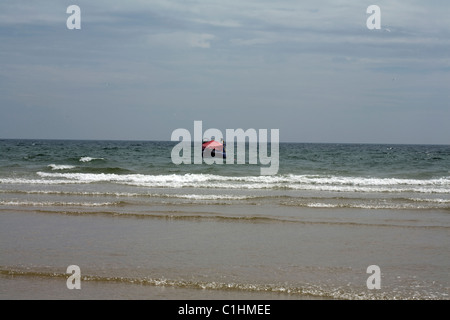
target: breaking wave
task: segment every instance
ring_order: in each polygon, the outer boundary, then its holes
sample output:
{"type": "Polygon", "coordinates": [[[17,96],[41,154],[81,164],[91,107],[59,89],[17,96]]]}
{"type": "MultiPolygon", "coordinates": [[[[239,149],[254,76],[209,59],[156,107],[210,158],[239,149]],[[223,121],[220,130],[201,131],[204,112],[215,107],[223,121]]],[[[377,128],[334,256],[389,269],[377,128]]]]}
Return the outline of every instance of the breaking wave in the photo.
{"type": "Polygon", "coordinates": [[[72,165],[63,165],[49,164],[48,167],[49,167],[53,170],[67,170],[76,168],[76,166],[72,165]]]}
{"type": "Polygon", "coordinates": [[[82,157],[78,160],[81,162],[90,162],[96,160],[105,160],[104,158],[100,158],[86,157],[82,157]]]}
{"type": "Polygon", "coordinates": [[[106,206],[117,205],[121,203],[119,202],[105,202],[101,203],[93,202],[71,202],[49,201],[45,201],[41,202],[37,201],[2,201],[4,200],[0,201],[0,205],[11,206],[78,206],[95,207],[106,206]]]}
{"type": "Polygon", "coordinates": [[[38,176],[44,179],[0,179],[0,183],[58,184],[73,183],[92,183],[105,182],[145,187],[170,188],[181,188],[185,187],[204,188],[249,189],[274,189],[307,190],[343,192],[406,192],[429,193],[450,193],[450,177],[444,177],[432,179],[410,179],[388,178],[355,177],[333,176],[306,175],[258,176],[246,176],[242,177],[232,176],[224,176],[209,174],[187,174],[181,175],[177,174],[161,175],[129,174],[101,173],[59,173],[37,172],[38,176]]]}
{"type": "MultiPolygon", "coordinates": [[[[404,292],[399,291],[393,293],[383,292],[368,292],[365,290],[357,290],[346,287],[331,287],[327,285],[321,285],[305,283],[297,286],[293,285],[272,283],[258,283],[234,282],[212,281],[204,281],[192,279],[170,279],[163,277],[154,277],[148,276],[134,277],[115,275],[82,275],[80,280],[86,282],[119,283],[129,285],[138,285],[192,289],[244,292],[275,293],[293,296],[313,297],[327,299],[362,300],[391,300],[400,299],[404,300],[447,299],[447,295],[445,294],[424,291],[404,292]]],[[[0,266],[0,275],[5,275],[19,277],[32,277],[62,279],[67,279],[68,274],[63,273],[52,270],[38,270],[0,266]]]]}

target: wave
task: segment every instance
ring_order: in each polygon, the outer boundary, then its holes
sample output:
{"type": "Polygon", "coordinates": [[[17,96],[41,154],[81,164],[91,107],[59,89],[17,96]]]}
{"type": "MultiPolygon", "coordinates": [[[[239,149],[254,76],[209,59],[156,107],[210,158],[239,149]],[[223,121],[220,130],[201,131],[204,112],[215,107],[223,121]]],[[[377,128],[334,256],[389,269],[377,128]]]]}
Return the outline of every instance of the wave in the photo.
{"type": "MultiPolygon", "coordinates": [[[[138,276],[133,277],[116,275],[99,275],[91,274],[86,275],[82,274],[80,278],[81,282],[110,283],[120,283],[130,285],[140,285],[189,289],[216,290],[240,292],[270,293],[285,294],[291,296],[297,296],[322,298],[327,299],[362,300],[387,300],[404,299],[402,300],[448,299],[447,294],[445,293],[421,291],[416,290],[413,292],[402,292],[398,290],[391,292],[380,291],[378,292],[363,290],[353,289],[349,287],[305,283],[298,285],[271,283],[234,282],[212,281],[205,281],[193,279],[169,279],[164,277],[138,276]]],[[[67,279],[69,274],[53,270],[39,270],[39,268],[18,268],[6,266],[0,266],[0,275],[28,277],[67,279]]]]}
{"type": "MultiPolygon", "coordinates": [[[[380,198],[369,197],[315,196],[307,196],[300,194],[275,194],[267,195],[255,193],[246,195],[240,194],[225,193],[221,190],[213,190],[213,193],[206,194],[185,192],[178,192],[170,193],[158,191],[154,192],[92,191],[70,190],[35,190],[1,189],[0,194],[25,195],[36,195],[90,197],[97,198],[101,197],[118,199],[121,205],[145,206],[150,205],[229,205],[235,204],[250,205],[259,205],[264,202],[269,204],[290,207],[328,209],[358,209],[381,210],[450,210],[450,199],[446,199],[441,196],[434,198],[427,198],[395,196],[388,196],[380,198]]],[[[52,206],[65,205],[65,202],[12,202],[0,201],[0,205],[41,205],[52,206]]],[[[99,202],[99,205],[117,205],[117,202],[99,202]]],[[[81,203],[67,202],[67,205],[84,205],[81,203]]]]}
{"type": "MultiPolygon", "coordinates": [[[[107,182],[145,187],[168,188],[181,188],[185,187],[204,188],[247,189],[278,189],[345,192],[407,192],[430,193],[450,193],[450,177],[444,177],[432,179],[422,179],[378,178],[310,175],[295,175],[291,174],[276,176],[225,176],[210,174],[181,174],[159,175],[131,174],[99,173],[55,173],[37,172],[38,176],[45,179],[36,183],[86,183],[107,182]]],[[[0,179],[0,183],[13,183],[14,179],[0,179]]],[[[31,184],[37,182],[34,180],[28,180],[31,184]]]]}
{"type": "Polygon", "coordinates": [[[67,170],[76,168],[76,166],[72,165],[63,165],[49,164],[48,167],[49,167],[53,170],[67,170]]]}
{"type": "Polygon", "coordinates": [[[93,202],[66,202],[44,201],[10,201],[0,200],[0,205],[11,206],[84,206],[89,207],[110,206],[119,205],[122,203],[120,202],[105,202],[101,203],[93,202]]]}
{"type": "MultiPolygon", "coordinates": [[[[284,217],[268,215],[242,215],[224,214],[208,211],[196,212],[177,210],[147,210],[144,212],[138,212],[118,210],[110,210],[114,206],[125,206],[128,202],[121,201],[110,206],[107,210],[92,210],[69,208],[66,211],[59,208],[52,209],[51,207],[38,208],[34,205],[32,211],[37,213],[44,214],[76,216],[89,216],[110,217],[128,219],[149,219],[173,221],[211,221],[235,223],[265,224],[269,223],[292,224],[315,226],[336,226],[359,227],[375,228],[416,229],[443,230],[448,231],[450,227],[445,225],[425,224],[421,225],[413,224],[404,224],[388,221],[371,223],[350,221],[321,221],[304,219],[303,217],[289,216],[284,217]]],[[[8,211],[8,208],[4,209],[0,208],[0,211],[8,211]]]]}
{"type": "Polygon", "coordinates": [[[261,198],[262,197],[256,196],[248,196],[226,195],[218,195],[214,194],[210,195],[188,194],[178,194],[180,195],[172,194],[159,195],[170,198],[177,198],[195,200],[245,200],[261,198]]]}
{"type": "Polygon", "coordinates": [[[0,180],[0,184],[15,184],[30,185],[28,184],[35,185],[33,184],[42,185],[49,185],[70,184],[78,184],[81,182],[77,181],[73,181],[65,180],[67,181],[55,180],[51,180],[45,179],[47,180],[39,179],[38,179],[16,178],[1,178],[0,180]]]}
{"type": "Polygon", "coordinates": [[[94,196],[117,197],[124,197],[163,198],[167,198],[184,199],[205,201],[208,200],[244,200],[268,198],[283,198],[283,196],[270,196],[268,197],[248,195],[234,195],[212,194],[179,194],[157,193],[147,193],[125,192],[99,192],[77,191],[68,191],[46,190],[0,190],[0,193],[9,194],[25,194],[48,195],[57,195],[80,196],[94,196]]]}
{"type": "Polygon", "coordinates": [[[450,199],[433,199],[415,198],[410,198],[406,199],[415,202],[425,202],[436,203],[443,204],[450,203],[450,199]]]}
{"type": "Polygon", "coordinates": [[[89,157],[85,156],[87,157],[82,157],[78,160],[81,162],[89,162],[97,160],[106,160],[103,158],[97,158],[89,157]]]}
{"type": "MultiPolygon", "coordinates": [[[[378,210],[387,209],[401,210],[403,209],[416,210],[439,209],[450,210],[449,206],[423,205],[422,206],[414,204],[406,203],[379,204],[359,203],[326,203],[322,202],[290,203],[282,203],[280,204],[287,206],[301,207],[318,208],[337,208],[360,209],[374,209],[378,210]]],[[[447,203],[446,201],[442,203],[447,203]]]]}
{"type": "MultiPolygon", "coordinates": [[[[388,209],[399,210],[405,209],[412,210],[429,210],[433,209],[450,210],[450,199],[434,198],[411,198],[399,197],[378,199],[374,199],[347,197],[309,197],[282,195],[246,195],[224,194],[204,194],[172,193],[162,193],[158,192],[152,193],[125,192],[71,191],[49,190],[5,190],[0,190],[0,194],[50,195],[67,196],[106,197],[120,198],[130,204],[142,205],[144,204],[130,199],[132,198],[153,199],[151,203],[168,204],[175,205],[178,203],[171,201],[166,203],[165,199],[176,199],[187,200],[177,204],[218,205],[223,205],[232,204],[237,201],[243,204],[256,204],[266,200],[274,204],[283,206],[292,207],[323,208],[371,209],[390,210],[388,209]]],[[[31,202],[18,202],[15,204],[12,202],[0,201],[0,204],[7,205],[21,205],[34,204],[31,202]]],[[[103,202],[104,205],[117,205],[117,202],[103,202]]],[[[42,205],[53,205],[49,201],[42,205]]],[[[55,201],[54,205],[65,205],[55,201]]],[[[67,205],[78,205],[75,203],[67,203],[67,205]]],[[[123,200],[120,204],[126,204],[123,200]]],[[[37,201],[34,205],[40,205],[37,201]]]]}

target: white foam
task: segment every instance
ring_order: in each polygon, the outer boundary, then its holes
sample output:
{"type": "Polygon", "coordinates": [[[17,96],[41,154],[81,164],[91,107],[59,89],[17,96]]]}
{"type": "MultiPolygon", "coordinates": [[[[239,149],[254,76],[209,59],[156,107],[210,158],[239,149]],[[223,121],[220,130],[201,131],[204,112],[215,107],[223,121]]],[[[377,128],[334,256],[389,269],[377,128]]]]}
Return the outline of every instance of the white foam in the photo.
{"type": "Polygon", "coordinates": [[[37,172],[38,176],[45,179],[34,180],[0,179],[0,183],[35,183],[44,184],[87,183],[106,182],[146,187],[165,188],[181,188],[185,187],[202,188],[246,189],[277,189],[300,190],[346,192],[406,192],[450,194],[450,178],[428,179],[421,180],[417,179],[377,178],[355,177],[294,175],[274,176],[247,176],[243,177],[214,175],[210,174],[188,174],[180,175],[176,174],[166,175],[125,174],[85,173],[59,173],[37,172]]]}
{"type": "Polygon", "coordinates": [[[397,210],[408,209],[412,210],[417,209],[421,209],[423,210],[428,209],[441,208],[429,204],[419,205],[411,203],[397,203],[395,202],[391,203],[384,201],[372,201],[363,203],[361,202],[345,202],[345,201],[337,203],[323,202],[308,202],[300,200],[291,200],[293,201],[282,202],[279,204],[286,206],[298,207],[319,208],[341,208],[346,209],[350,208],[357,209],[392,209],[397,210]]]}
{"type": "Polygon", "coordinates": [[[32,185],[37,184],[49,185],[58,184],[76,184],[83,183],[78,181],[62,180],[34,179],[14,178],[0,178],[0,183],[9,184],[27,184],[25,185],[32,184],[32,185]]]}
{"type": "Polygon", "coordinates": [[[166,194],[165,196],[169,197],[173,197],[186,199],[197,200],[244,200],[252,198],[253,197],[247,196],[225,195],[213,195],[215,194],[209,195],[190,194],[178,195],[172,195],[166,194]]]}
{"type": "Polygon", "coordinates": [[[450,199],[437,199],[439,198],[434,199],[416,198],[409,198],[408,200],[414,201],[417,202],[423,202],[440,203],[450,203],[450,199]]]}
{"type": "Polygon", "coordinates": [[[82,157],[78,160],[81,162],[89,162],[95,160],[104,160],[104,158],[98,158],[86,157],[82,157]]]}
{"type": "Polygon", "coordinates": [[[335,208],[340,206],[338,205],[324,203],[310,203],[306,204],[307,207],[318,208],[335,208]]]}
{"type": "Polygon", "coordinates": [[[72,169],[76,168],[76,166],[70,165],[62,165],[50,164],[47,166],[53,169],[51,170],[63,170],[72,169]]]}
{"type": "Polygon", "coordinates": [[[93,207],[104,206],[115,205],[118,203],[110,202],[104,202],[100,203],[92,202],[57,202],[45,201],[41,202],[33,201],[0,201],[0,205],[13,206],[82,206],[93,207]]]}

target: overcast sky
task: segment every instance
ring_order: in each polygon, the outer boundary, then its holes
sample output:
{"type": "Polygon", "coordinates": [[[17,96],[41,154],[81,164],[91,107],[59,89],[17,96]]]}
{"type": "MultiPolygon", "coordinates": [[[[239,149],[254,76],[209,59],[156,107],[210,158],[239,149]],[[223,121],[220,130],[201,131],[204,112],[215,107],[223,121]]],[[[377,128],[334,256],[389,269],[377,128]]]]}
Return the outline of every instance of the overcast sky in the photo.
{"type": "Polygon", "coordinates": [[[221,0],[157,0],[35,1],[1,0],[0,5],[0,138],[89,139],[170,140],[172,131],[183,127],[193,132],[193,120],[203,120],[203,129],[280,129],[280,141],[296,142],[401,143],[450,144],[450,0],[377,1],[221,0]],[[66,25],[68,6],[73,4],[81,7],[81,30],[69,30],[66,25]],[[369,30],[366,25],[368,6],[373,4],[381,7],[381,30],[369,30]]]}

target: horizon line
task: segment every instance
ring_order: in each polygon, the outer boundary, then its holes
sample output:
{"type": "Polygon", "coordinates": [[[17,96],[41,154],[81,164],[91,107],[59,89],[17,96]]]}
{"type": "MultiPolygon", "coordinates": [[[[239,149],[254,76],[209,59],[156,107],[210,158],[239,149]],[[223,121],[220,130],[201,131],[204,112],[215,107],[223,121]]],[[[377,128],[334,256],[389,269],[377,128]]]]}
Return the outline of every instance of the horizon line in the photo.
{"type": "MultiPolygon", "coordinates": [[[[162,140],[154,139],[107,139],[81,138],[83,139],[77,138],[0,138],[0,141],[9,140],[13,140],[46,141],[100,141],[123,142],[172,142],[176,143],[181,141],[162,140]]],[[[316,142],[296,141],[298,142],[290,141],[280,141],[279,144],[287,144],[291,143],[296,144],[351,144],[386,145],[431,145],[450,146],[450,143],[413,143],[391,142],[316,142]]]]}

